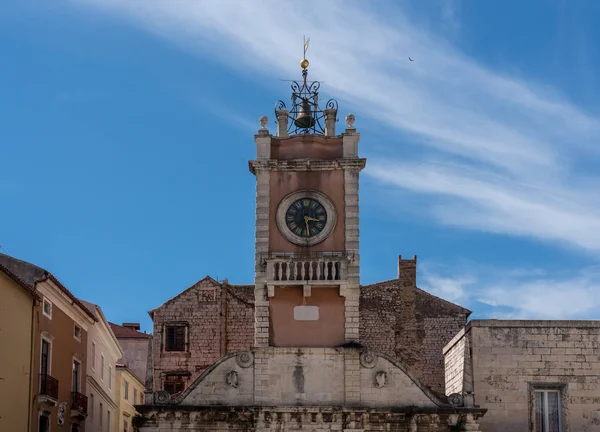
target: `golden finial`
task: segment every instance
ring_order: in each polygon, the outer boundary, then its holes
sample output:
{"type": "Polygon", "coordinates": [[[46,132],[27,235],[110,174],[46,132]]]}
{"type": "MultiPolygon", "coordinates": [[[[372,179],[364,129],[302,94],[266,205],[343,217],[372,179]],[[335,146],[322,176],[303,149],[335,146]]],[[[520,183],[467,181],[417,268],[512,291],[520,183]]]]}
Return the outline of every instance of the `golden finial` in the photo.
{"type": "Polygon", "coordinates": [[[300,65],[302,69],[306,69],[309,65],[309,61],[306,58],[306,52],[307,52],[310,40],[310,38],[306,39],[305,35],[304,37],[304,46],[303,59],[300,64],[300,65]]]}

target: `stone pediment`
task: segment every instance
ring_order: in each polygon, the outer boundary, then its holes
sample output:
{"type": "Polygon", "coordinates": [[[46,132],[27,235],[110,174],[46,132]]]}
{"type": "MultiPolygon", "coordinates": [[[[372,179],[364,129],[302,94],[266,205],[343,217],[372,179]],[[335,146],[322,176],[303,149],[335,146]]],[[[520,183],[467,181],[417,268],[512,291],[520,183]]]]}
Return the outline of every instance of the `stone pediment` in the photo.
{"type": "Polygon", "coordinates": [[[217,405],[238,406],[333,406],[404,407],[434,408],[448,406],[413,376],[397,361],[387,356],[354,348],[279,348],[269,347],[228,354],[213,364],[183,392],[167,404],[185,406],[213,406],[217,405]]]}

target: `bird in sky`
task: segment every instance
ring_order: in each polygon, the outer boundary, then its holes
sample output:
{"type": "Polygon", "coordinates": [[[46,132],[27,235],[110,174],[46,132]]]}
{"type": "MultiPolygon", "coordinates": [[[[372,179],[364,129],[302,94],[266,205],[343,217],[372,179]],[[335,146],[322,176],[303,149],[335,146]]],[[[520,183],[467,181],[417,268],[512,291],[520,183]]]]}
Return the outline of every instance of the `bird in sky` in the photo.
{"type": "Polygon", "coordinates": [[[414,61],[412,58],[408,57],[409,61],[412,61],[410,62],[414,61]]]}

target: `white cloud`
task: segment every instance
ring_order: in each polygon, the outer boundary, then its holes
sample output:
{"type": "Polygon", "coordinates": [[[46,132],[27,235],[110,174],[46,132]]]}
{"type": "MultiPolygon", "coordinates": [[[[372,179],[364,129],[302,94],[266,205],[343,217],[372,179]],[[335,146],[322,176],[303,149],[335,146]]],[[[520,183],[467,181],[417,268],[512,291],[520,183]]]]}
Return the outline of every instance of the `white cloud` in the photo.
{"type": "Polygon", "coordinates": [[[596,295],[600,288],[600,267],[590,267],[568,274],[538,269],[509,269],[489,268],[471,264],[468,270],[430,266],[422,268],[422,288],[433,294],[478,311],[478,318],[547,319],[598,319],[600,315],[600,296],[596,295]],[[451,272],[451,276],[446,275],[451,272]]]}
{"type": "Polygon", "coordinates": [[[459,51],[438,35],[432,34],[393,2],[375,11],[368,2],[308,0],[283,4],[276,1],[190,1],[158,0],[147,2],[119,0],[78,0],[74,4],[92,7],[125,19],[192,52],[203,51],[209,52],[233,68],[260,73],[261,80],[297,76],[302,34],[310,35],[311,76],[326,81],[326,91],[340,99],[342,111],[356,111],[359,128],[361,116],[369,116],[387,129],[402,131],[403,137],[428,149],[428,156],[417,159],[406,155],[407,143],[392,139],[377,158],[371,158],[366,174],[392,187],[435,196],[426,212],[438,221],[467,228],[556,240],[590,250],[600,250],[600,206],[597,189],[600,179],[595,172],[579,161],[597,161],[600,120],[569,102],[557,89],[491,70],[459,51]]]}

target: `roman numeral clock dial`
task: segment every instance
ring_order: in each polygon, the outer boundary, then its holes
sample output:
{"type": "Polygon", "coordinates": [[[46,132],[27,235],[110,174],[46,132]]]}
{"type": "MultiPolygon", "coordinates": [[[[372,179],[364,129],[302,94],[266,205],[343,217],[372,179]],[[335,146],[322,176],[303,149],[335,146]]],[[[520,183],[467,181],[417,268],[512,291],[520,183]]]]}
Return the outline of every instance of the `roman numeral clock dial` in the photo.
{"type": "Polygon", "coordinates": [[[327,214],[323,206],[317,200],[310,198],[303,198],[294,202],[288,209],[286,213],[286,227],[297,236],[309,238],[319,234],[325,227],[327,223],[327,214]]]}
{"type": "Polygon", "coordinates": [[[285,237],[292,242],[299,245],[308,246],[321,242],[331,233],[335,224],[335,210],[333,205],[329,199],[322,193],[315,191],[299,191],[289,195],[283,199],[278,208],[277,215],[277,224],[280,230],[285,237]]]}

